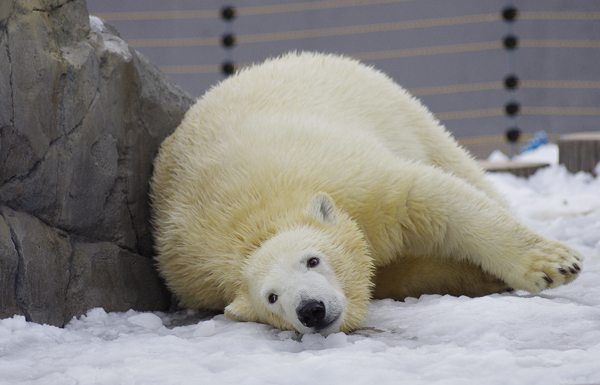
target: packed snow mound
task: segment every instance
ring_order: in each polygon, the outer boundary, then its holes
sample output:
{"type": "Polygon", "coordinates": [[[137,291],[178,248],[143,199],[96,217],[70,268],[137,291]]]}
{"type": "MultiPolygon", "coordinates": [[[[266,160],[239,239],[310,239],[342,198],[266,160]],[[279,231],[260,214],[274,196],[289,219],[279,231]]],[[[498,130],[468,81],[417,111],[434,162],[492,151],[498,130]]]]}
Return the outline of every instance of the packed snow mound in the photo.
{"type": "MultiPolygon", "coordinates": [[[[515,156],[512,161],[519,162],[525,162],[546,163],[557,166],[559,157],[558,145],[551,143],[540,146],[533,150],[527,151],[515,156]]],[[[506,162],[512,159],[499,150],[494,150],[486,160],[490,162],[506,162]]]]}

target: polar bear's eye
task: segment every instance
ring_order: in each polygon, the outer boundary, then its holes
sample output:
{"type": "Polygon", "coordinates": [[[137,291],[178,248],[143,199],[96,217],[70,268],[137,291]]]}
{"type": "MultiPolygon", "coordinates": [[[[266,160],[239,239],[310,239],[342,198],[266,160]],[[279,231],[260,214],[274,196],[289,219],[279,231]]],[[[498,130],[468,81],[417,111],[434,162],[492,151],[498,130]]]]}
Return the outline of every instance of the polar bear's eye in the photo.
{"type": "Polygon", "coordinates": [[[312,268],[316,267],[319,263],[320,262],[318,258],[314,257],[311,257],[307,262],[307,266],[308,268],[312,268]]]}
{"type": "Polygon", "coordinates": [[[271,294],[268,296],[268,300],[270,304],[273,304],[277,301],[278,297],[276,294],[271,294]]]}

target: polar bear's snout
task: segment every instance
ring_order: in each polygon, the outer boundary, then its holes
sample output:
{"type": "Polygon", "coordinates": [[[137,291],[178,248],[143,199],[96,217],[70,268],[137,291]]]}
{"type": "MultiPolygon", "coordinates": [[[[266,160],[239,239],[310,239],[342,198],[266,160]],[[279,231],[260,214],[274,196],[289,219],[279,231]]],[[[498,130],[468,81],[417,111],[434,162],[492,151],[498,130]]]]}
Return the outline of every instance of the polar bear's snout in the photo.
{"type": "Polygon", "coordinates": [[[333,277],[327,277],[315,272],[310,272],[303,274],[289,274],[286,280],[287,288],[281,290],[280,300],[287,319],[294,327],[298,331],[302,333],[321,333],[327,334],[338,331],[339,325],[342,321],[344,312],[345,298],[333,277]]]}
{"type": "Polygon", "coordinates": [[[297,325],[297,330],[306,333],[323,333],[327,334],[338,330],[339,324],[342,320],[343,310],[342,299],[335,296],[323,300],[312,298],[304,298],[300,301],[295,310],[297,319],[301,325],[297,325]]]}
{"type": "Polygon", "coordinates": [[[303,302],[296,310],[297,315],[300,322],[306,327],[311,328],[321,329],[327,326],[330,322],[326,322],[326,309],[324,303],[320,301],[312,300],[307,302],[303,302]]]}

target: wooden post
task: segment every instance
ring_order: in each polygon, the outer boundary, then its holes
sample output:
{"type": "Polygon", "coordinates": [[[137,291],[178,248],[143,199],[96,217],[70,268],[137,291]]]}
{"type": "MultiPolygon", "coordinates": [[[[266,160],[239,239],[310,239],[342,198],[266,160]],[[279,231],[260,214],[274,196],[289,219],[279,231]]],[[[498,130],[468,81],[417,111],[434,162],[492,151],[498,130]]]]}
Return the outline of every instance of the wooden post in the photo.
{"type": "Polygon", "coordinates": [[[514,162],[510,161],[504,162],[500,162],[478,161],[479,165],[488,172],[509,172],[517,176],[526,178],[530,176],[535,173],[539,169],[550,165],[546,163],[528,162],[514,162]]]}
{"type": "Polygon", "coordinates": [[[596,132],[585,132],[562,135],[558,140],[559,154],[559,163],[564,165],[570,172],[575,173],[579,171],[583,171],[596,175],[594,170],[600,159],[600,131],[596,132]]]}

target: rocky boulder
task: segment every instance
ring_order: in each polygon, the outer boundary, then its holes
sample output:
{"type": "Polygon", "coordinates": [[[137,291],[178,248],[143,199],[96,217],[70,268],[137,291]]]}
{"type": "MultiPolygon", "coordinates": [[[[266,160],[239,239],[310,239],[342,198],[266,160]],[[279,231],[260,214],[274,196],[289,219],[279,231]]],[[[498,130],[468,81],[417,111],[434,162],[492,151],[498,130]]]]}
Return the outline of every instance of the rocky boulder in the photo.
{"type": "Polygon", "coordinates": [[[159,310],[169,308],[169,295],[155,272],[152,259],[153,247],[149,214],[148,182],[152,171],[152,160],[161,141],[174,130],[193,101],[191,97],[174,85],[151,63],[127,44],[112,27],[89,15],[84,0],[1,0],[0,12],[0,318],[22,313],[31,321],[61,326],[75,316],[93,307],[104,307],[106,311],[143,310],[159,310]]]}

